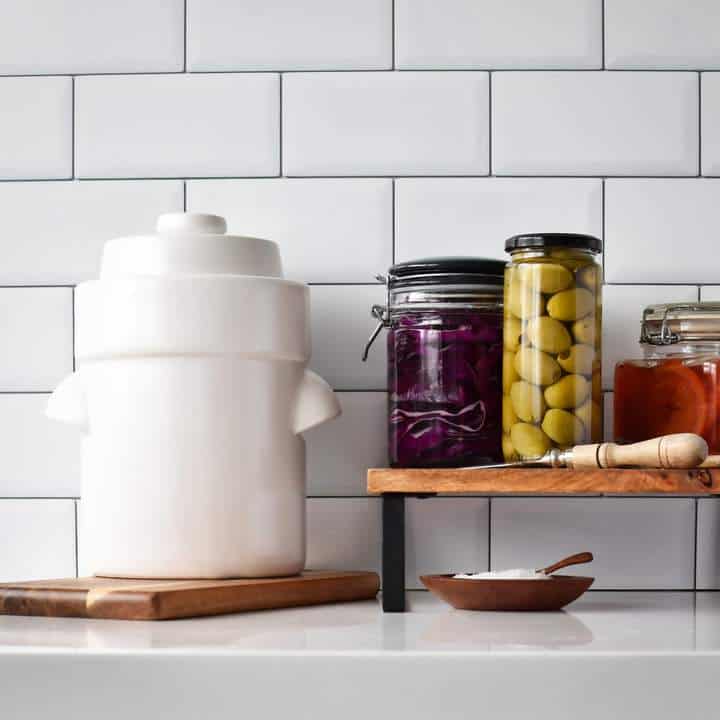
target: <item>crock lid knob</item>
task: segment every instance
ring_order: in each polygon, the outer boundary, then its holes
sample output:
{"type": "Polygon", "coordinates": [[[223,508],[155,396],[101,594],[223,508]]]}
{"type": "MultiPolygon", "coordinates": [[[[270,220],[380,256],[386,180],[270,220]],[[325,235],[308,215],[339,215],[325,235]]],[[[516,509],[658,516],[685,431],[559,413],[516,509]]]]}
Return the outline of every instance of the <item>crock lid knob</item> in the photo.
{"type": "Polygon", "coordinates": [[[226,234],[227,224],[223,217],[211,214],[177,212],[161,214],[158,219],[156,227],[158,234],[184,233],[191,234],[226,234]]]}

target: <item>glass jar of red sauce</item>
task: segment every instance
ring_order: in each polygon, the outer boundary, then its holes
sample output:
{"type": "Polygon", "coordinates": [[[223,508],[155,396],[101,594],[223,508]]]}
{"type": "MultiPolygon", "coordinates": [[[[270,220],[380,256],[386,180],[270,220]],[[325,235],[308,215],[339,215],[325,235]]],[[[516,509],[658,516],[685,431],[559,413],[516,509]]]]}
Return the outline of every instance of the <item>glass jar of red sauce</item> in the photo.
{"type": "Polygon", "coordinates": [[[720,451],[720,314],[720,302],[651,305],[643,311],[640,341],[644,358],[624,360],[616,365],[614,387],[614,436],[616,442],[625,443],[635,442],[670,433],[689,432],[701,435],[707,441],[711,454],[720,451]]]}

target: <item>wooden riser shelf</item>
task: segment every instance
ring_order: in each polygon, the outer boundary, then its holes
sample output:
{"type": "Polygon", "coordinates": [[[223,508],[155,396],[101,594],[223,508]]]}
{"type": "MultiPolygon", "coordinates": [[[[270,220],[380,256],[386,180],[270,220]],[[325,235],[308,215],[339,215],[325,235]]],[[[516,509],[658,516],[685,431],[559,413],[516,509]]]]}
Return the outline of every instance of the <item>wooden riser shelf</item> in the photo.
{"type": "Polygon", "coordinates": [[[367,489],[370,494],[398,493],[407,494],[468,493],[486,495],[606,495],[615,494],[692,495],[705,496],[720,494],[720,470],[697,469],[689,470],[623,469],[581,470],[538,468],[485,469],[474,470],[442,469],[395,469],[380,468],[368,470],[367,489]]]}

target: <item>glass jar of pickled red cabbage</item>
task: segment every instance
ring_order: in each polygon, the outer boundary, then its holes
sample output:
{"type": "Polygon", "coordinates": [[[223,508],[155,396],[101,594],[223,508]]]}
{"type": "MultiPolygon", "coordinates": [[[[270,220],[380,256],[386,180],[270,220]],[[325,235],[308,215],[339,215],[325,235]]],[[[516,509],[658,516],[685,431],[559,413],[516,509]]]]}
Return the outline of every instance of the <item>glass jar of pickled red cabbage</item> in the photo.
{"type": "Polygon", "coordinates": [[[670,433],[689,432],[701,435],[707,442],[711,453],[720,453],[720,306],[720,302],[653,304],[643,310],[640,341],[643,358],[623,360],[616,365],[614,392],[614,439],[620,443],[634,442],[670,433]]]}
{"type": "Polygon", "coordinates": [[[504,261],[479,258],[431,258],[397,264],[391,267],[385,280],[388,290],[387,306],[374,306],[373,313],[380,321],[365,351],[383,327],[387,327],[389,463],[393,467],[457,467],[502,461],[501,438],[502,310],[504,261]]]}
{"type": "Polygon", "coordinates": [[[555,233],[516,235],[506,241],[505,249],[512,255],[505,274],[502,443],[504,456],[508,461],[541,456],[551,448],[566,448],[580,443],[598,442],[602,439],[603,417],[601,374],[601,297],[602,275],[597,255],[602,251],[601,239],[588,235],[555,233]]]}

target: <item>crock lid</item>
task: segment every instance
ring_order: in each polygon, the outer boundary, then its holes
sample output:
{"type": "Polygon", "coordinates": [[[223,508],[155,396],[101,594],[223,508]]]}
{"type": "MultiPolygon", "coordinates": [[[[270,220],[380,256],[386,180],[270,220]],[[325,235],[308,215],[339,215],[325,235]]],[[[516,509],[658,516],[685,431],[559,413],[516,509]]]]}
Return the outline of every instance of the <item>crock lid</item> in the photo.
{"type": "Polygon", "coordinates": [[[281,278],[283,274],[278,246],[273,241],[252,237],[227,235],[225,219],[216,215],[193,213],[169,213],[160,216],[157,222],[155,235],[115,238],[104,245],[100,277],[119,275],[195,275],[224,274],[281,278]]]}
{"type": "Polygon", "coordinates": [[[519,250],[547,248],[551,247],[572,248],[598,253],[602,251],[602,241],[598,238],[590,235],[570,233],[533,233],[516,235],[507,239],[505,243],[505,251],[510,252],[519,250]]]}
{"type": "Polygon", "coordinates": [[[502,285],[504,280],[505,262],[501,260],[477,257],[436,257],[409,261],[393,265],[389,270],[388,277],[388,288],[393,289],[418,285],[460,285],[467,284],[502,285]]]}
{"type": "Polygon", "coordinates": [[[671,345],[684,342],[720,342],[720,302],[697,302],[689,303],[655,304],[646,307],[643,312],[640,342],[653,345],[671,345]]]}

